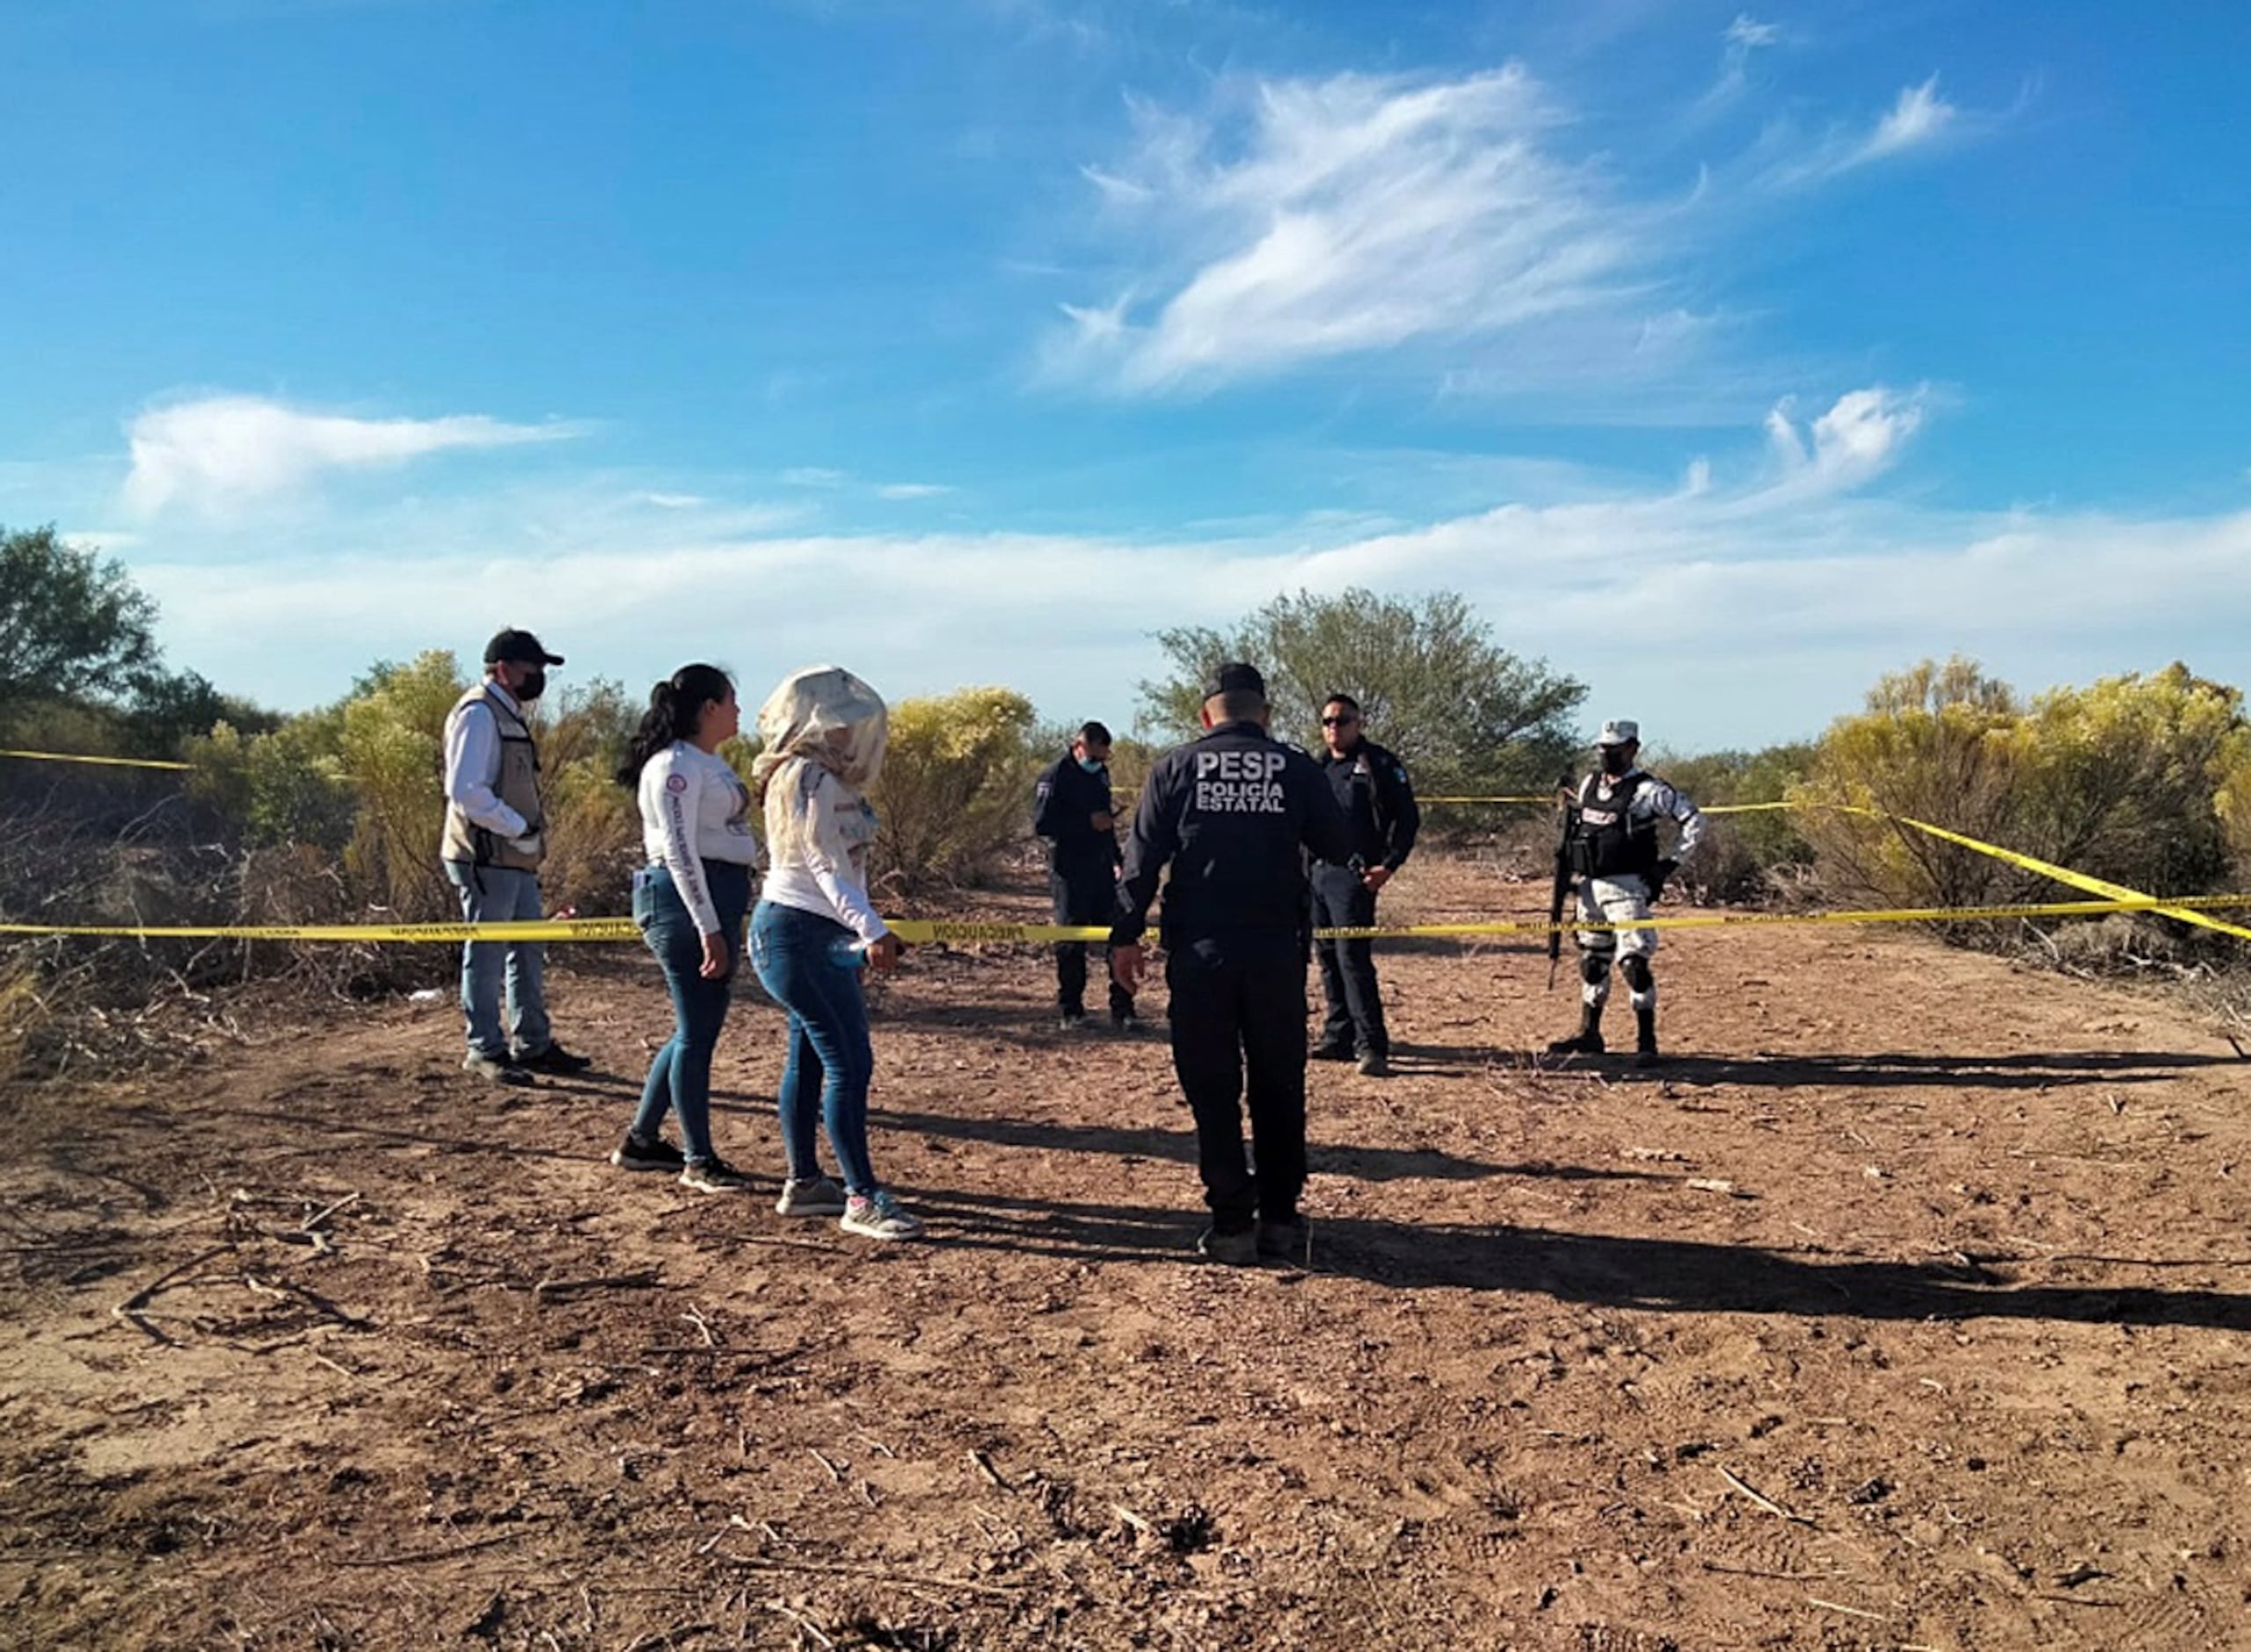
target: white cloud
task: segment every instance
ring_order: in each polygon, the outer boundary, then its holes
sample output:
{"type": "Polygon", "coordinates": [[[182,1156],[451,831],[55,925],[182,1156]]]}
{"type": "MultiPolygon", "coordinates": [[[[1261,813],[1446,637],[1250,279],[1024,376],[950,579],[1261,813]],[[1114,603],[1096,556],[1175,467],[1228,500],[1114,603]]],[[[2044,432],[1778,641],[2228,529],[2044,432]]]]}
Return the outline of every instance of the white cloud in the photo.
{"type": "Polygon", "coordinates": [[[1860,152],[1859,161],[1875,160],[1932,142],[1947,132],[1959,116],[1959,111],[1938,96],[1936,74],[1920,85],[1903,89],[1891,111],[1885,115],[1860,152]]]}
{"type": "Polygon", "coordinates": [[[876,490],[879,499],[895,501],[914,501],[946,496],[957,491],[952,486],[943,484],[904,483],[882,485],[876,490]]]}
{"type": "Polygon", "coordinates": [[[802,466],[787,469],[781,472],[780,480],[785,484],[797,487],[829,489],[841,487],[851,480],[849,473],[842,469],[823,467],[802,466]]]}
{"type": "Polygon", "coordinates": [[[1052,367],[1136,392],[1194,388],[1326,358],[1407,344],[1510,332],[1560,315],[1629,306],[1648,280],[1657,211],[1619,201],[1597,170],[1562,160],[1547,145],[1562,116],[1530,74],[1516,65],[1458,80],[1427,82],[1356,75],[1228,86],[1217,113],[1197,120],[1137,106],[1140,145],[1119,166],[1089,170],[1114,222],[1147,266],[1107,302],[1062,307],[1070,326],[1052,353],[1052,367]]]}
{"type": "Polygon", "coordinates": [[[1936,74],[1922,83],[1901,89],[1891,108],[1869,128],[1861,131],[1835,127],[1812,143],[1800,145],[1789,132],[1780,127],[1769,135],[1768,147],[1791,150],[1768,166],[1763,180],[1770,187],[1797,187],[1830,179],[1871,164],[1898,157],[1990,127],[1995,116],[1970,116],[1940,95],[1936,74]]]}
{"type": "Polygon", "coordinates": [[[1755,52],[1776,47],[1782,40],[1779,25],[1757,21],[1746,14],[1738,14],[1723,33],[1723,47],[1719,77],[1698,104],[1694,113],[1708,116],[1716,113],[1738,98],[1749,85],[1751,60],[1755,52]]]}
{"type": "Polygon", "coordinates": [[[244,559],[238,535],[179,524],[130,557],[135,577],[161,600],[167,655],[235,691],[297,706],[340,694],[357,664],[439,645],[470,650],[500,622],[530,625],[572,658],[567,681],[601,673],[637,685],[698,657],[732,666],[754,689],[817,655],[843,658],[900,695],[994,680],[1024,689],[1050,714],[1132,721],[1134,683],[1162,669],[1149,634],[1171,624],[1228,622],[1278,592],[1359,584],[1402,593],[1453,588],[1476,602],[1504,646],[1542,657],[1593,685],[1592,715],[1641,715],[1675,746],[1754,744],[1810,732],[1854,705],[1879,672],[1960,649],[2029,688],[2186,658],[2208,676],[2251,682],[2250,513],[2134,520],[2090,512],[1952,512],[1887,496],[1873,484],[1929,427],[1929,393],[1866,388],[1838,397],[1816,414],[1774,409],[1766,457],[1752,444],[1681,463],[1663,481],[1486,465],[1488,505],[1400,528],[1346,513],[1183,534],[1155,542],[1112,536],[990,533],[806,535],[764,506],[653,506],[639,486],[397,504],[295,547],[286,564],[244,559]]]}
{"type": "Polygon", "coordinates": [[[257,397],[218,397],[172,404],[138,414],[129,427],[132,464],[123,489],[126,506],[144,518],[179,505],[215,514],[296,490],[324,471],[385,468],[447,450],[490,448],[556,440],[579,433],[571,426],[511,425],[478,414],[427,419],[374,419],[310,412],[257,397]]]}
{"type": "Polygon", "coordinates": [[[1930,397],[1927,388],[1902,394],[1880,386],[1847,392],[1810,424],[1810,441],[1793,421],[1788,399],[1769,412],[1765,428],[1788,476],[1821,490],[1856,487],[1890,467],[1923,424],[1930,397]]]}

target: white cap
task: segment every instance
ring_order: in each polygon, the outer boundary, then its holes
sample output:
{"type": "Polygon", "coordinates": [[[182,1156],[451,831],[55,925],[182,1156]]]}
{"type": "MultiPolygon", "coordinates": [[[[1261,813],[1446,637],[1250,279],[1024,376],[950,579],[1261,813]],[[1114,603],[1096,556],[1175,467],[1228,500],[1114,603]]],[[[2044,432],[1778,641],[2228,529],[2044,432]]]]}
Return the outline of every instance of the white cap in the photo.
{"type": "Polygon", "coordinates": [[[1619,746],[1638,742],[1639,730],[1637,722],[1630,719],[1614,719],[1604,722],[1595,744],[1599,746],[1619,746]]]}

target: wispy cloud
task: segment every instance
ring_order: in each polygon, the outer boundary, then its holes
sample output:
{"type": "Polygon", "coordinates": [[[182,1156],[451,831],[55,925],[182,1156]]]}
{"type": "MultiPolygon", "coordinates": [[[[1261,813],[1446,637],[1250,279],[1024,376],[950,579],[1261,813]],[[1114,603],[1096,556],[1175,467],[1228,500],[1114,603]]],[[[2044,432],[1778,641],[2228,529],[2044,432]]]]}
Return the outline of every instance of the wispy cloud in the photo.
{"type": "Polygon", "coordinates": [[[132,466],[124,485],[124,504],[144,518],[178,506],[221,514],[264,499],[295,491],[324,472],[384,468],[449,450],[485,449],[557,440],[579,433],[573,426],[514,425],[477,414],[426,419],[374,419],[309,411],[273,400],[237,395],[178,402],[142,411],[129,425],[132,466]]]}
{"type": "Polygon", "coordinates": [[[1782,36],[1780,25],[1759,21],[1745,14],[1738,14],[1723,33],[1722,64],[1718,78],[1697,105],[1695,114],[1709,117],[1737,101],[1749,87],[1752,59],[1757,52],[1780,45],[1782,36]]]}
{"type": "Polygon", "coordinates": [[[904,483],[881,485],[876,490],[878,496],[883,499],[895,501],[914,501],[943,497],[957,491],[948,484],[904,483]]]}
{"type": "Polygon", "coordinates": [[[1064,307],[1069,326],[1052,353],[1051,366],[1132,392],[1194,389],[1313,360],[1428,340],[1504,333],[1563,314],[1619,306],[1639,292],[1650,260],[1653,209],[1619,199],[1598,169],[1552,153],[1548,141],[1564,118],[1526,69],[1513,66],[1463,78],[1432,82],[1356,75],[1228,85],[1206,116],[1137,106],[1138,145],[1119,164],[1088,170],[1118,230],[1152,256],[1109,300],[1064,307]]]}
{"type": "Polygon", "coordinates": [[[1941,97],[1935,73],[1922,83],[1901,89],[1890,110],[1869,127],[1833,127],[1818,139],[1804,142],[1786,128],[1776,127],[1767,135],[1767,148],[1782,152],[1768,165],[1762,181],[1771,187],[1793,188],[1825,181],[1876,163],[1934,148],[1994,124],[1994,117],[1970,115],[1941,97]]]}

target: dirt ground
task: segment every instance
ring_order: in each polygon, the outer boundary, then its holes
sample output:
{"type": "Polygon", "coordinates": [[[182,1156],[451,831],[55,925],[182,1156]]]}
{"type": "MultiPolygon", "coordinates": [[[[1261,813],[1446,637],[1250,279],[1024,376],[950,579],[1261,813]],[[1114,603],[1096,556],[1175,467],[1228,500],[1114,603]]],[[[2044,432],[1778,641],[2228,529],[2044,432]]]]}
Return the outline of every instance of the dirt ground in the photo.
{"type": "MultiPolygon", "coordinates": [[[[599,1058],[595,1077],[500,1093],[463,1075],[449,1005],[336,1006],[166,1076],[12,1093],[0,1179],[0,1642],[24,1647],[954,1648],[2022,1648],[2251,1646],[2250,1065],[2162,1004],[1873,929],[1796,928],[1676,937],[1661,959],[1671,1066],[1533,1059],[1576,1008],[1528,944],[1394,946],[1380,959],[1398,1050],[1391,1080],[1314,1067],[1311,1267],[1238,1271],[1198,1263],[1192,1140],[1162,1041],[1056,1031],[1047,955],[1028,948],[914,952],[878,1004],[876,1161],[931,1224],[928,1243],[884,1247],[771,1213],[771,1197],[708,1197],[605,1163],[667,1020],[652,964],[623,950],[558,961],[550,989],[563,1037],[599,1058]]],[[[721,1151],[776,1176],[777,1012],[739,1003],[718,1070],[721,1151]]],[[[1423,859],[1385,897],[1391,919],[1533,912],[1544,891],[1476,864],[1423,859]]],[[[979,901],[978,916],[1038,916],[1029,889],[979,901]]]]}

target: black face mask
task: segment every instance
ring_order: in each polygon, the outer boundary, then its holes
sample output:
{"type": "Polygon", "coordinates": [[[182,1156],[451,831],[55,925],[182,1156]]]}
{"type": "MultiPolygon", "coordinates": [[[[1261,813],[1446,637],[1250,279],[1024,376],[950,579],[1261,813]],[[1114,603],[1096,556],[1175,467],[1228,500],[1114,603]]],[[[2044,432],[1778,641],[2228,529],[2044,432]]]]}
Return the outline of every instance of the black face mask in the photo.
{"type": "Polygon", "coordinates": [[[1614,776],[1625,775],[1631,768],[1632,753],[1624,746],[1607,746],[1599,748],[1599,756],[1602,768],[1606,773],[1614,776]]]}
{"type": "Polygon", "coordinates": [[[515,690],[515,697],[521,702],[528,703],[537,700],[543,693],[546,684],[546,674],[543,667],[532,667],[526,672],[520,685],[515,690]]]}

